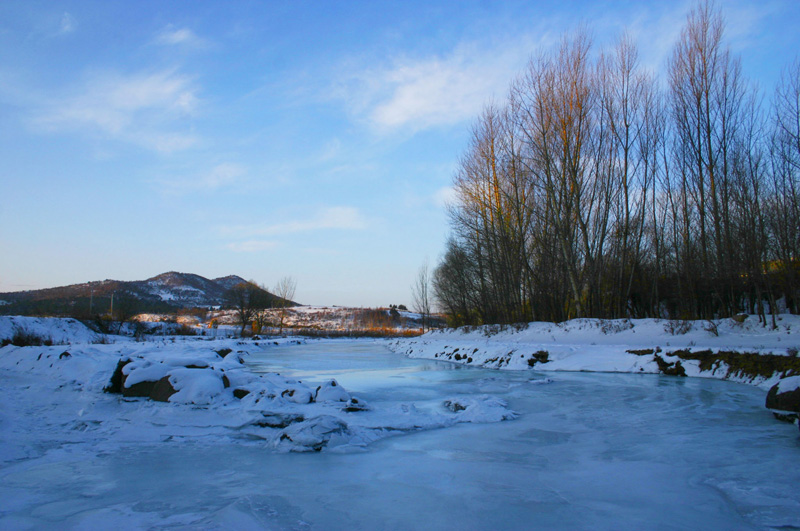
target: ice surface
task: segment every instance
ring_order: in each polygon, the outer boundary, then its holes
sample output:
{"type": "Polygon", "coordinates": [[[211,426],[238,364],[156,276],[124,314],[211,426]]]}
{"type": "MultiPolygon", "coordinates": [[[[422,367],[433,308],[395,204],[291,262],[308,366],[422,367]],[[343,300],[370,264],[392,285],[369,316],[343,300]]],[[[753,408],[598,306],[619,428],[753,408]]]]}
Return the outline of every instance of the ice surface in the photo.
{"type": "MultiPolygon", "coordinates": [[[[248,364],[273,382],[295,381],[314,389],[331,381],[370,405],[370,412],[343,412],[341,402],[248,411],[124,399],[96,392],[107,382],[84,382],[68,365],[82,360],[78,354],[62,360],[45,348],[40,361],[24,359],[15,347],[0,349],[0,528],[7,529],[754,529],[800,526],[800,474],[796,466],[800,445],[797,430],[775,421],[763,406],[764,391],[756,387],[708,379],[683,379],[644,374],[539,373],[532,371],[496,371],[392,354],[378,341],[329,341],[258,349],[225,343],[249,351],[248,364]],[[516,414],[516,420],[490,423],[457,422],[455,417],[473,410],[487,414],[495,409],[516,414]],[[292,444],[312,445],[326,443],[322,453],[291,453],[292,444]],[[259,418],[275,428],[253,424],[259,418]]],[[[115,348],[134,355],[138,346],[85,345],[86,356],[100,363],[107,349],[115,348]]],[[[255,397],[247,396],[240,402],[255,407],[255,397]]]]}

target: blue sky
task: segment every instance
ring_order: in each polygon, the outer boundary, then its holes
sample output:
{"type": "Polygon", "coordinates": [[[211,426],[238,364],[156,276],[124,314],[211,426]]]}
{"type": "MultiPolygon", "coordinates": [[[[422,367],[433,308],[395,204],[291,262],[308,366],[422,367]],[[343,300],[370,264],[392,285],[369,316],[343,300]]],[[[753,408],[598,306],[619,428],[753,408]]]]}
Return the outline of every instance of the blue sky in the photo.
{"type": "MultiPolygon", "coordinates": [[[[596,49],[609,45],[625,29],[639,42],[642,65],[660,72],[693,2],[560,1],[294,2],[44,2],[3,0],[0,4],[0,291],[35,289],[102,279],[139,280],[173,269],[213,277],[236,274],[269,286],[288,274],[298,279],[297,301],[308,304],[371,306],[411,303],[410,287],[421,264],[439,259],[448,231],[444,206],[453,172],[465,146],[471,123],[487,101],[503,101],[509,84],[533,54],[584,22],[592,30],[596,49]]],[[[730,48],[742,57],[744,72],[770,94],[781,70],[800,50],[800,3],[795,0],[719,1],[726,18],[730,48]]]]}

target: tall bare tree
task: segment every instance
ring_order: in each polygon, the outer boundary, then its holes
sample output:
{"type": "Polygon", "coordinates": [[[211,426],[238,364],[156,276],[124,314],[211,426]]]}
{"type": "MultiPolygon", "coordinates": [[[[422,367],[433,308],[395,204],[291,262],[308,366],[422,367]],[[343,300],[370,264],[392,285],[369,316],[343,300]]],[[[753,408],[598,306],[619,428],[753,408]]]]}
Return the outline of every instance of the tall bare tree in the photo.
{"type": "Polygon", "coordinates": [[[294,304],[293,299],[295,295],[297,283],[293,277],[289,276],[283,276],[276,284],[274,290],[274,295],[276,296],[275,305],[279,311],[279,334],[282,334],[283,328],[285,323],[288,307],[294,304]]]}
{"type": "Polygon", "coordinates": [[[421,315],[423,333],[429,322],[431,311],[431,301],[430,278],[429,267],[427,261],[419,268],[417,276],[412,286],[412,303],[414,310],[421,315]]]}

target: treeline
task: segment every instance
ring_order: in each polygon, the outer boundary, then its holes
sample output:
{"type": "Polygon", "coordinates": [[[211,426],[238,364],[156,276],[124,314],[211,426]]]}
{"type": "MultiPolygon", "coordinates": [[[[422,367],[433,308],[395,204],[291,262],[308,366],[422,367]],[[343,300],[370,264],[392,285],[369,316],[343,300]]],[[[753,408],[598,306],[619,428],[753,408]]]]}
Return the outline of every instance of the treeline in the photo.
{"type": "Polygon", "coordinates": [[[660,79],[639,65],[636,45],[624,35],[612,50],[595,53],[586,30],[564,37],[560,45],[535,57],[511,86],[506,103],[487,106],[473,127],[471,139],[454,177],[455,200],[449,208],[452,232],[444,257],[432,275],[435,297],[454,325],[542,320],[559,321],[577,317],[661,317],[699,319],[730,316],[743,311],[759,314],[766,325],[768,312],[781,306],[798,313],[800,266],[800,63],[789,65],[774,93],[764,98],[742,72],[739,60],[723,45],[723,16],[707,2],[691,12],[667,65],[666,78],[660,79]]]}

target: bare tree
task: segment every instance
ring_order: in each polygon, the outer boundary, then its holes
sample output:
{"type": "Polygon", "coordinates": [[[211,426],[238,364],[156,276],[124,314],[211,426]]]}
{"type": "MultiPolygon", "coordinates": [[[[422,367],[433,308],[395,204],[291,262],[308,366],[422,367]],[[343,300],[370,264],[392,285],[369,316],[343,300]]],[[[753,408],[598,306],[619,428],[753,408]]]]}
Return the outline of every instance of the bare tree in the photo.
{"type": "Polygon", "coordinates": [[[287,308],[295,303],[291,300],[294,298],[297,284],[296,280],[290,276],[285,276],[278,281],[274,289],[274,295],[276,296],[275,305],[279,310],[279,334],[281,334],[285,323],[287,308]]]}
{"type": "Polygon", "coordinates": [[[253,321],[258,311],[266,306],[268,300],[268,295],[266,291],[262,289],[253,281],[240,283],[230,288],[226,294],[226,298],[230,306],[236,311],[237,319],[241,326],[240,335],[243,336],[245,331],[245,327],[253,321]]]}
{"type": "Polygon", "coordinates": [[[422,316],[422,328],[424,333],[426,327],[429,323],[431,312],[430,283],[430,276],[428,263],[427,260],[419,269],[415,282],[412,286],[412,303],[415,310],[422,316]]]}

